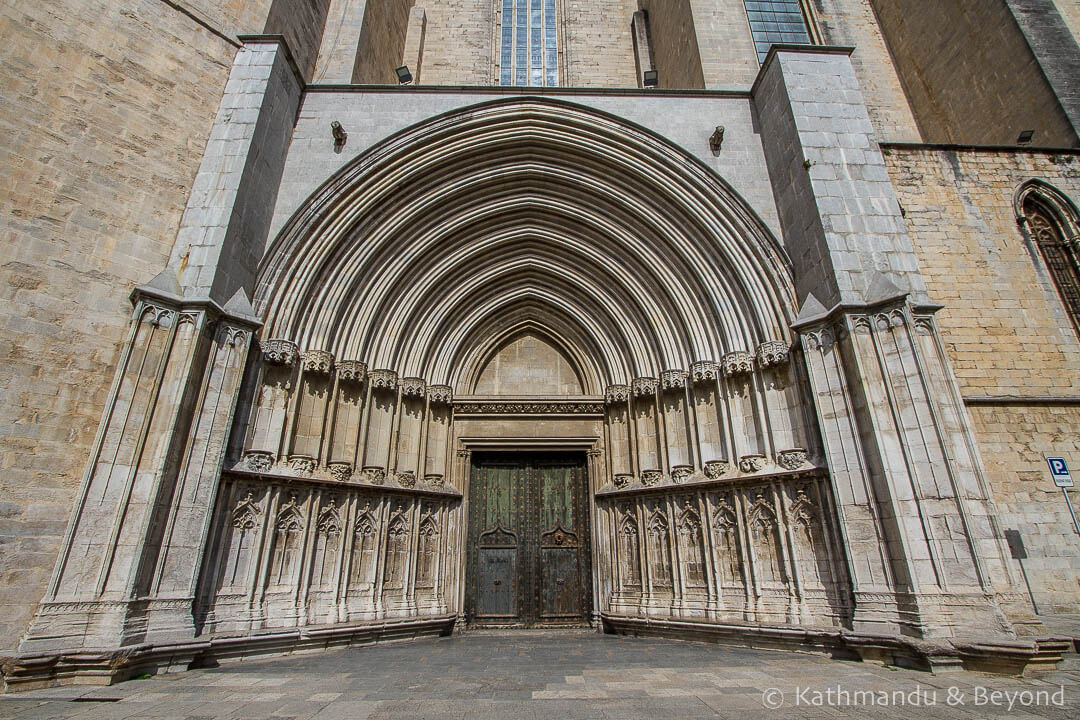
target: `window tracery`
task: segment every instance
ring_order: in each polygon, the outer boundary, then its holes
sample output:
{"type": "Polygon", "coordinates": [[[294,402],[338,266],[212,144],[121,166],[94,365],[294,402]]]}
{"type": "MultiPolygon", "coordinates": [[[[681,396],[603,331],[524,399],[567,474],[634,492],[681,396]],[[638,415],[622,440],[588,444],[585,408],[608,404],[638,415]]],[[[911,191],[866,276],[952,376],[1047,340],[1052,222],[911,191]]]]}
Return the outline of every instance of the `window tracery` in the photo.
{"type": "Polygon", "coordinates": [[[1040,254],[1076,332],[1080,335],[1080,256],[1079,239],[1065,231],[1069,224],[1038,193],[1032,192],[1023,201],[1022,209],[1028,232],[1040,254]]]}

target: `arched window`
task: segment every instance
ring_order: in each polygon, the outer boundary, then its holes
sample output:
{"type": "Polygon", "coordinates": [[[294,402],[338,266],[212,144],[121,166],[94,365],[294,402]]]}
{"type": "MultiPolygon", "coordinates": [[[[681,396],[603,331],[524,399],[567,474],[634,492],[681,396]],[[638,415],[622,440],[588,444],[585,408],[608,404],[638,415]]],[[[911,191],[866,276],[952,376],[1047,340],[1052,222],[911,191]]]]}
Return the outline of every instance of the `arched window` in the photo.
{"type": "Polygon", "coordinates": [[[499,86],[559,86],[557,0],[501,0],[501,20],[499,66],[499,86]]]}
{"type": "Polygon", "coordinates": [[[1062,193],[1046,183],[1032,181],[1021,188],[1016,197],[1019,220],[1024,224],[1031,239],[1038,249],[1076,331],[1080,335],[1080,230],[1076,208],[1062,193]]]}

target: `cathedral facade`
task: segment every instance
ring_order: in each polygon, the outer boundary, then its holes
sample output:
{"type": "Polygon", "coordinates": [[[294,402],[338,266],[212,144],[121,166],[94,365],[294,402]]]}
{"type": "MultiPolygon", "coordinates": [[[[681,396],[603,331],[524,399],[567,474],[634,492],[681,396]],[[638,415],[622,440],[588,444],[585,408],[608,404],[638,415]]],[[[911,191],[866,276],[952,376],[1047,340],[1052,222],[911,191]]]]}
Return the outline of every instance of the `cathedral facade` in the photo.
{"type": "Polygon", "coordinates": [[[1062,649],[1039,617],[1080,611],[1080,530],[1045,458],[1080,461],[1080,6],[1070,0],[321,0],[57,0],[6,7],[5,176],[1,327],[8,353],[0,372],[4,682],[9,689],[61,682],[103,682],[223,660],[489,627],[575,626],[823,652],[926,668],[964,667],[1014,672],[1055,663],[1062,649]]]}

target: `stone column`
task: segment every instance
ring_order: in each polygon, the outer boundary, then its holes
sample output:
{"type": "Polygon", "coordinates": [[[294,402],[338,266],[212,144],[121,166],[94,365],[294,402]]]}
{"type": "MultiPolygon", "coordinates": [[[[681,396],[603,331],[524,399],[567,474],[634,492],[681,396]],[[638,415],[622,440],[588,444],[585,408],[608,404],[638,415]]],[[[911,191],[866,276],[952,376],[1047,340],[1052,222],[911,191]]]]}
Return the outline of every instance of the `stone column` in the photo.
{"type": "Polygon", "coordinates": [[[848,55],[849,49],[815,47],[771,52],[753,90],[787,250],[796,261],[796,288],[803,303],[795,328],[800,335],[854,589],[856,630],[920,636],[1012,636],[1014,631],[1001,608],[1015,600],[991,501],[967,417],[932,315],[940,307],[930,302],[848,55]]]}

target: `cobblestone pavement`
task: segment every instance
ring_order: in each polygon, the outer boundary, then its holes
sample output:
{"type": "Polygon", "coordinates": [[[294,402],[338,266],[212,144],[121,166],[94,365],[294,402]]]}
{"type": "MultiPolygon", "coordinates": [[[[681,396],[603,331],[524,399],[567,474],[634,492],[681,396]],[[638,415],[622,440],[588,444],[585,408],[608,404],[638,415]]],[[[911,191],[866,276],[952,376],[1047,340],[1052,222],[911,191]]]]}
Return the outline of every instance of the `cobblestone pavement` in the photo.
{"type": "Polygon", "coordinates": [[[473,632],[446,638],[243,662],[129,682],[106,688],[56,688],[0,697],[0,718],[172,718],[188,720],[218,718],[316,718],[320,720],[488,718],[636,720],[640,718],[832,718],[850,716],[897,718],[1080,718],[1080,671],[1068,670],[1022,679],[963,672],[936,675],[804,654],[744,649],[675,641],[605,636],[583,631],[473,632]],[[764,706],[783,702],[778,710],[764,706]]]}

